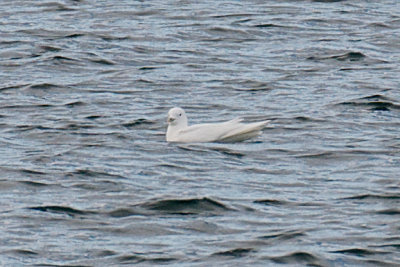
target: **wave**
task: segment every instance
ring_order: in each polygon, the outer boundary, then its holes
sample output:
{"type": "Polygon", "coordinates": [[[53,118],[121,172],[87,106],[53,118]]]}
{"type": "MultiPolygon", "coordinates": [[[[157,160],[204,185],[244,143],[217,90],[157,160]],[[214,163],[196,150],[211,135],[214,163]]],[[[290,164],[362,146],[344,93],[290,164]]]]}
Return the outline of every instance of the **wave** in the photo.
{"type": "Polygon", "coordinates": [[[296,239],[294,238],[302,237],[306,236],[305,232],[300,230],[289,230],[285,231],[282,231],[270,233],[270,234],[259,237],[259,239],[268,240],[281,240],[279,241],[287,240],[296,239]]]}
{"type": "Polygon", "coordinates": [[[306,59],[309,60],[317,61],[333,59],[340,61],[359,61],[365,59],[367,56],[364,54],[360,52],[357,52],[351,51],[343,54],[327,56],[311,56],[306,59]]]}
{"type": "Polygon", "coordinates": [[[350,249],[346,249],[333,251],[331,252],[334,253],[347,254],[356,256],[360,257],[364,257],[369,255],[388,254],[389,254],[389,252],[385,252],[368,249],[360,248],[348,248],[350,249]]]}
{"type": "Polygon", "coordinates": [[[269,259],[276,263],[283,264],[302,264],[310,266],[323,266],[326,264],[323,264],[323,260],[321,259],[317,256],[311,253],[302,251],[298,251],[281,256],[270,257],[269,259]]]}
{"type": "Polygon", "coordinates": [[[225,251],[213,253],[212,256],[218,256],[229,257],[238,258],[246,256],[251,253],[256,251],[252,248],[235,248],[237,249],[233,249],[225,251]]]}
{"type": "Polygon", "coordinates": [[[361,195],[357,195],[349,197],[344,198],[342,199],[355,200],[374,200],[378,199],[387,200],[395,200],[400,199],[400,194],[380,194],[382,195],[376,194],[363,194],[361,195]]]}
{"type": "Polygon", "coordinates": [[[359,107],[363,107],[368,108],[373,111],[389,111],[394,109],[395,110],[400,110],[400,104],[396,103],[396,101],[382,95],[376,94],[377,95],[373,95],[360,98],[349,101],[342,102],[337,104],[337,105],[348,106],[359,107]]]}
{"type": "Polygon", "coordinates": [[[205,197],[200,199],[196,198],[192,199],[175,199],[163,200],[152,202],[142,204],[141,206],[149,210],[157,211],[162,213],[173,214],[179,214],[184,215],[206,213],[215,213],[217,214],[226,211],[231,210],[223,204],[214,200],[205,197]]]}
{"type": "Polygon", "coordinates": [[[217,215],[227,211],[231,211],[232,209],[217,201],[205,197],[205,198],[177,199],[170,199],[146,202],[144,203],[138,204],[128,208],[122,208],[114,210],[108,213],[112,217],[124,217],[136,215],[160,215],[164,214],[177,215],[217,215]]]}
{"type": "Polygon", "coordinates": [[[71,217],[74,217],[78,215],[86,215],[93,214],[93,212],[81,210],[65,206],[60,206],[54,205],[56,206],[40,206],[30,207],[29,209],[38,211],[51,213],[62,214],[67,215],[71,217]]]}

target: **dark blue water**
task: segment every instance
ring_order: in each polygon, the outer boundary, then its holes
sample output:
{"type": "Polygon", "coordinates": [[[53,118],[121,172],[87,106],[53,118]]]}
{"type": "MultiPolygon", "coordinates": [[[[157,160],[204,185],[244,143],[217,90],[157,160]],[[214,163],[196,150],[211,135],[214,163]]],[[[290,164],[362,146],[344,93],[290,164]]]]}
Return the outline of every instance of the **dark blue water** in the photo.
{"type": "Polygon", "coordinates": [[[0,9],[0,266],[66,266],[170,265],[177,266],[269,266],[278,264],[320,266],[397,266],[400,262],[400,92],[400,1],[133,1],[67,0],[37,1],[3,0],[0,9]],[[260,137],[243,143],[225,144],[169,144],[165,142],[166,114],[173,105],[185,108],[191,123],[224,121],[239,116],[249,121],[268,119],[273,120],[260,137]]]}

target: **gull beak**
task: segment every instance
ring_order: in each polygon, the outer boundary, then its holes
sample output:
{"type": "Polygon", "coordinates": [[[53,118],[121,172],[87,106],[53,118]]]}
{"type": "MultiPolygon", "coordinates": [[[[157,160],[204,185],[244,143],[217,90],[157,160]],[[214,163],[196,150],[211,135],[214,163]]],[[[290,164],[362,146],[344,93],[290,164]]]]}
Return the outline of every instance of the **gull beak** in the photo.
{"type": "Polygon", "coordinates": [[[175,118],[168,116],[167,121],[167,123],[171,123],[176,120],[175,119],[175,118]]]}

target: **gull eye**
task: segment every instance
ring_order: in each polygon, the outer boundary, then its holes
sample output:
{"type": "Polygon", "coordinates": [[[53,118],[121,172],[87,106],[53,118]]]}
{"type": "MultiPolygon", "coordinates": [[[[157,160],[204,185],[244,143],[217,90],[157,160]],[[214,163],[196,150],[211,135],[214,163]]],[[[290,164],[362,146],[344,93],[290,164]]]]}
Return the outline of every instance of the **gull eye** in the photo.
{"type": "Polygon", "coordinates": [[[181,113],[178,115],[181,116],[183,114],[181,113]]]}

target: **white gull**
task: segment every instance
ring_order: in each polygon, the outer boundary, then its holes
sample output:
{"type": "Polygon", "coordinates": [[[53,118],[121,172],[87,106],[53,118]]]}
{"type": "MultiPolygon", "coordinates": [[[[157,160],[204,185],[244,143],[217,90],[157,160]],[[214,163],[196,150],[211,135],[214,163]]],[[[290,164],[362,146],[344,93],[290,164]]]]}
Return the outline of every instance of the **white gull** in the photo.
{"type": "Polygon", "coordinates": [[[269,121],[268,120],[259,122],[249,123],[241,123],[242,119],[237,118],[229,121],[218,123],[211,123],[199,124],[188,126],[188,120],[184,110],[178,107],[176,107],[169,110],[167,119],[168,125],[166,136],[166,141],[171,142],[189,142],[193,143],[204,142],[240,142],[254,137],[260,134],[262,129],[264,128],[269,121]]]}

